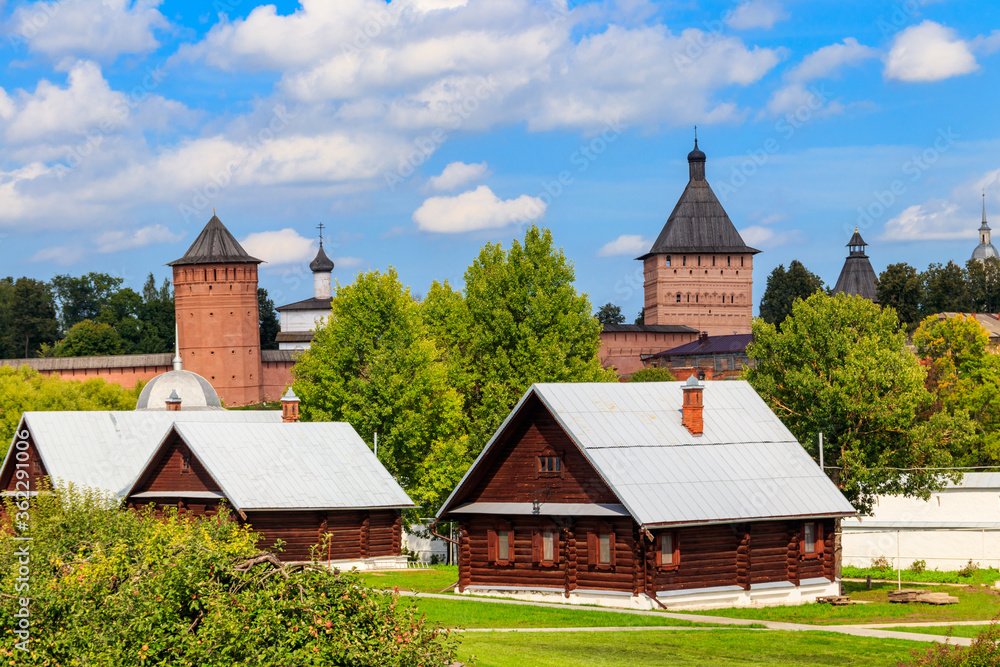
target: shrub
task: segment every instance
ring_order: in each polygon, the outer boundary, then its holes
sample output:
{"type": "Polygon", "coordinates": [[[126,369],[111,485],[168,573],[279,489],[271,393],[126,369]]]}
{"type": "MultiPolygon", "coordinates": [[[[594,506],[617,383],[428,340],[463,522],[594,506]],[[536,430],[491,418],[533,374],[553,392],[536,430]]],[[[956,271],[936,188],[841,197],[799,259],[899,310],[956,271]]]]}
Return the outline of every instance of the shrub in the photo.
{"type": "Polygon", "coordinates": [[[926,561],[922,560],[915,560],[908,569],[913,572],[918,573],[923,573],[926,569],[926,561]]]}
{"type": "MultiPolygon", "coordinates": [[[[10,641],[0,648],[0,658],[5,664],[117,666],[122,665],[221,666],[354,665],[447,665],[454,659],[454,641],[416,617],[412,606],[399,605],[397,597],[364,588],[354,574],[337,573],[318,566],[287,566],[271,554],[257,551],[254,533],[229,519],[227,513],[194,519],[169,511],[159,520],[148,510],[139,513],[120,510],[104,496],[70,489],[36,496],[28,512],[30,535],[30,589],[19,593],[30,597],[30,653],[15,649],[10,641]]],[[[6,531],[0,538],[0,591],[15,592],[19,571],[18,551],[25,543],[6,531]]],[[[0,604],[0,625],[17,629],[19,605],[0,604]]],[[[15,507],[7,501],[8,517],[15,507]]]]}
{"type": "Polygon", "coordinates": [[[877,570],[890,569],[892,568],[892,564],[887,557],[883,556],[879,556],[872,559],[871,564],[871,569],[877,570]]]}
{"type": "MultiPolygon", "coordinates": [[[[984,631],[980,633],[969,647],[961,647],[938,644],[926,649],[918,649],[911,652],[913,660],[905,665],[911,667],[990,667],[1000,664],[1000,629],[995,619],[984,631]]],[[[900,663],[900,667],[904,667],[905,663],[900,663]]]]}
{"type": "Polygon", "coordinates": [[[976,573],[979,568],[979,564],[974,562],[970,559],[966,565],[961,568],[957,570],[957,574],[962,577],[973,577],[976,573]]]}

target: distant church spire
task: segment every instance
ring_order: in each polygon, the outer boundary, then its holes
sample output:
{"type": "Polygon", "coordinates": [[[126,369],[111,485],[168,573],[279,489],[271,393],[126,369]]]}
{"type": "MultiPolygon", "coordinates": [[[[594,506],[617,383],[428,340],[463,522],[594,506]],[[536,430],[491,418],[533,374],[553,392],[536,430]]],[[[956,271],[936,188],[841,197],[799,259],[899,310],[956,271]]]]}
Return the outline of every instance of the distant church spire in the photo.
{"type": "Polygon", "coordinates": [[[1000,258],[1000,254],[991,242],[991,230],[987,222],[985,207],[985,190],[983,190],[982,217],[981,225],[979,229],[979,244],[975,249],[972,255],[972,259],[983,261],[990,257],[996,258],[1000,258]]]}

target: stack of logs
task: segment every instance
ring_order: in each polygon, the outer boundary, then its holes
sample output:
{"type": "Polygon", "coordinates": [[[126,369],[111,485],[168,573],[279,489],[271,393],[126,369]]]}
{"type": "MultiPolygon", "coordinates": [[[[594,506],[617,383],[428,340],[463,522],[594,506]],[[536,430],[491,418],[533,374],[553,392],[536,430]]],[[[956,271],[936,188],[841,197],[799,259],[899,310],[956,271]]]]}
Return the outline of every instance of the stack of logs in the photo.
{"type": "Polygon", "coordinates": [[[903,589],[896,591],[889,591],[888,596],[889,602],[902,603],[919,602],[938,605],[951,604],[955,604],[959,602],[959,598],[943,593],[936,593],[928,591],[921,591],[913,589],[903,589]]]}

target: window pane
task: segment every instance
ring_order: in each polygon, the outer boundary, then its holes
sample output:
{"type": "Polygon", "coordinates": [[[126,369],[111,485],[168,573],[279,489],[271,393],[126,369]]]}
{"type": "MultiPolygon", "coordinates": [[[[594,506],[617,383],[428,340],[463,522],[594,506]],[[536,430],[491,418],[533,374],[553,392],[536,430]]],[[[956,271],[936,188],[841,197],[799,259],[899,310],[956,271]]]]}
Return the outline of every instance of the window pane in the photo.
{"type": "Polygon", "coordinates": [[[804,533],[805,545],[805,549],[807,553],[815,552],[815,523],[806,523],[804,533]]]}
{"type": "Polygon", "coordinates": [[[673,563],[673,555],[672,534],[661,534],[661,564],[668,565],[673,563]]]}
{"type": "Polygon", "coordinates": [[[610,535],[604,534],[599,536],[599,556],[598,561],[602,564],[610,564],[611,559],[610,542],[610,535]]]}
{"type": "Polygon", "coordinates": [[[539,468],[541,472],[547,472],[547,458],[545,457],[540,457],[539,462],[539,468]]]}
{"type": "Polygon", "coordinates": [[[550,531],[545,531],[543,534],[543,547],[542,560],[550,562],[554,560],[554,533],[550,531]]]}
{"type": "Polygon", "coordinates": [[[498,560],[507,560],[509,555],[509,531],[502,530],[498,532],[498,560]]]}
{"type": "Polygon", "coordinates": [[[561,471],[561,458],[557,457],[555,457],[554,461],[555,465],[554,470],[557,472],[561,471]]]}

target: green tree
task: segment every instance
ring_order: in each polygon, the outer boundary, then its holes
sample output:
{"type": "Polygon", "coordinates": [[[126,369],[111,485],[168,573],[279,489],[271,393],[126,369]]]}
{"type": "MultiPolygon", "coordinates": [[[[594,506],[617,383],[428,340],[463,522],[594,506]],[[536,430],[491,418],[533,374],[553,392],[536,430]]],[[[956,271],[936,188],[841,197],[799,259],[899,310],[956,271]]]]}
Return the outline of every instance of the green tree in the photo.
{"type": "Polygon", "coordinates": [[[615,372],[601,367],[598,358],[600,325],[594,317],[587,296],[578,294],[574,286],[575,272],[572,264],[553,243],[551,232],[533,225],[528,228],[523,244],[515,239],[507,251],[500,244],[488,243],[465,273],[465,302],[468,312],[466,353],[472,362],[472,381],[465,400],[475,454],[484,445],[528,387],[535,382],[616,381],[615,372]]]}
{"type": "Polygon", "coordinates": [[[82,276],[58,275],[51,280],[52,291],[59,309],[59,321],[63,332],[67,331],[75,324],[85,319],[96,320],[109,299],[122,285],[124,279],[104,273],[92,272],[82,276]]]}
{"type": "Polygon", "coordinates": [[[111,325],[86,319],[73,325],[64,338],[51,347],[45,346],[42,351],[42,356],[61,357],[117,355],[124,353],[124,343],[117,331],[111,325]]]}
{"type": "Polygon", "coordinates": [[[972,304],[968,289],[967,274],[963,268],[950,260],[946,265],[935,263],[930,264],[927,270],[920,276],[924,299],[921,310],[924,316],[945,312],[971,312],[972,304]]]}
{"type": "Polygon", "coordinates": [[[14,281],[12,277],[0,278],[0,358],[12,358],[20,356],[12,339],[12,327],[14,320],[14,314],[12,310],[13,289],[14,281]]]}
{"type": "Polygon", "coordinates": [[[869,511],[878,494],[901,494],[927,497],[930,490],[943,486],[945,479],[927,469],[949,467],[973,434],[966,415],[931,411],[932,397],[924,385],[925,373],[914,356],[905,349],[905,334],[899,329],[895,313],[861,297],[818,293],[794,304],[779,333],[776,326],[757,318],[753,325],[754,340],[747,353],[757,364],[744,375],[799,441],[812,450],[820,432],[824,433],[826,461],[832,467],[831,478],[860,511],[869,511]]]}
{"type": "Polygon", "coordinates": [[[629,382],[657,382],[676,381],[676,378],[672,375],[668,369],[660,367],[647,367],[630,374],[629,382]]]}
{"type": "Polygon", "coordinates": [[[58,338],[58,325],[53,297],[46,283],[38,280],[22,277],[13,284],[10,295],[10,310],[12,317],[8,332],[8,349],[25,358],[35,356],[43,344],[52,345],[58,338]]]}
{"type": "Polygon", "coordinates": [[[638,313],[635,319],[634,324],[641,325],[645,324],[645,309],[643,306],[638,313]]]}
{"type": "Polygon", "coordinates": [[[42,375],[26,366],[17,369],[7,366],[0,366],[0,442],[4,451],[8,447],[23,411],[80,411],[103,410],[134,410],[138,398],[140,387],[129,389],[107,382],[102,378],[91,378],[85,381],[63,380],[57,375],[42,375]]]}
{"type": "Polygon", "coordinates": [[[414,501],[429,509],[441,502],[468,465],[467,443],[461,396],[449,383],[448,367],[441,359],[441,351],[427,329],[420,306],[400,282],[394,268],[383,274],[378,271],[360,274],[353,285],[337,286],[328,321],[317,329],[311,347],[300,356],[293,370],[295,377],[294,390],[301,400],[303,420],[350,422],[371,447],[378,433],[378,458],[401,483],[414,501]]]}
{"type": "Polygon", "coordinates": [[[259,325],[260,345],[262,350],[275,350],[280,348],[276,339],[280,330],[280,326],[274,304],[273,300],[270,299],[265,288],[258,287],[257,294],[258,298],[259,318],[259,325]]]}
{"type": "Polygon", "coordinates": [[[920,317],[919,311],[923,298],[923,288],[921,280],[915,268],[906,263],[890,264],[879,276],[877,284],[877,296],[879,304],[894,308],[901,323],[910,327],[916,326],[920,317]]]}
{"type": "Polygon", "coordinates": [[[815,274],[807,270],[802,263],[797,260],[792,260],[787,271],[782,264],[774,269],[768,277],[765,291],[761,299],[759,310],[760,316],[764,321],[780,327],[785,318],[792,312],[792,305],[796,300],[807,298],[813,294],[824,289],[823,281],[815,274]]]}
{"type": "Polygon", "coordinates": [[[966,265],[966,273],[969,297],[972,312],[985,313],[995,313],[1000,312],[1000,260],[991,256],[984,261],[974,260],[969,260],[966,265]]]}
{"type": "Polygon", "coordinates": [[[622,313],[620,307],[610,302],[600,308],[595,315],[599,323],[603,325],[610,324],[623,324],[625,321],[625,317],[622,313]]]}

